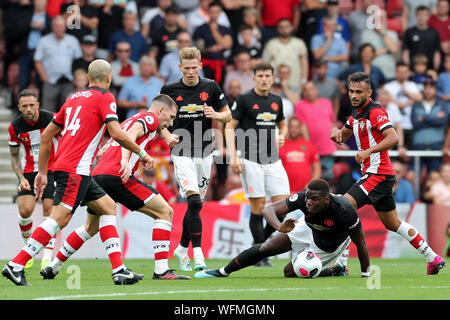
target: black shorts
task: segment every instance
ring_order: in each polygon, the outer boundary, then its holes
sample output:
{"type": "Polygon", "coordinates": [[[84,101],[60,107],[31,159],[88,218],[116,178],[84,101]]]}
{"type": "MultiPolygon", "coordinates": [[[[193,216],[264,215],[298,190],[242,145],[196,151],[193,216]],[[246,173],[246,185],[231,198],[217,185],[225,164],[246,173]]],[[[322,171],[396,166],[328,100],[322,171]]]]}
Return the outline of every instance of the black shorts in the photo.
{"type": "Polygon", "coordinates": [[[114,201],[123,205],[131,211],[135,211],[143,206],[156,195],[159,194],[154,188],[138,180],[132,175],[127,182],[124,184],[120,177],[111,175],[96,175],[92,177],[114,201]]]}
{"type": "MultiPolygon", "coordinates": [[[[55,183],[53,174],[50,170],[47,175],[47,185],[43,192],[42,199],[53,199],[55,190],[55,183]]],[[[34,172],[30,173],[24,173],[25,180],[26,179],[27,179],[30,185],[31,190],[27,190],[19,191],[17,195],[19,197],[25,195],[30,195],[35,196],[34,189],[34,181],[37,174],[37,172],[34,172]]]]}
{"type": "Polygon", "coordinates": [[[54,176],[56,183],[56,187],[53,205],[61,205],[74,213],[77,207],[86,205],[87,202],[96,200],[106,195],[102,188],[100,187],[92,177],[60,171],[55,171],[54,176]]]}
{"type": "Polygon", "coordinates": [[[346,192],[356,200],[358,208],[359,208],[367,204],[372,204],[377,212],[388,212],[394,210],[396,207],[393,193],[393,189],[395,182],[395,175],[384,175],[369,173],[363,175],[361,179],[354,183],[352,187],[346,192]]]}

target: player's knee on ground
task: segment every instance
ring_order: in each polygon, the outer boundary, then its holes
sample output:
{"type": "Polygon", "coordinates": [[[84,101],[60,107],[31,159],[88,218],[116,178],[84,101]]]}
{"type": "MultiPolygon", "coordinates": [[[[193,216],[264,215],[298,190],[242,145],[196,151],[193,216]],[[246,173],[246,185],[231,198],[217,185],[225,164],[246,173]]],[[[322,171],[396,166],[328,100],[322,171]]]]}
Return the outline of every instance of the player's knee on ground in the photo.
{"type": "Polygon", "coordinates": [[[293,267],[292,262],[289,262],[284,268],[284,277],[290,278],[291,277],[296,277],[296,275],[293,269],[293,267]]]}

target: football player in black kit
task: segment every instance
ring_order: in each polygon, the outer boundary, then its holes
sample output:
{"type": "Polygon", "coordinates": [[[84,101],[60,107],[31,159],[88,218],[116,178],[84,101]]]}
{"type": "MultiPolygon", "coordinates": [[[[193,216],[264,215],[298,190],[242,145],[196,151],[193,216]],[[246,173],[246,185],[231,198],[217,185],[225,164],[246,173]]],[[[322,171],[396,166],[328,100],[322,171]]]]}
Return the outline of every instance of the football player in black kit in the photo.
{"type": "Polygon", "coordinates": [[[174,250],[174,256],[178,259],[181,271],[192,271],[187,251],[190,242],[192,242],[194,253],[194,270],[207,269],[201,247],[202,224],[200,214],[202,204],[209,182],[213,157],[212,153],[213,148],[212,119],[226,124],[231,118],[231,114],[227,101],[216,81],[199,77],[201,66],[201,53],[196,47],[188,47],[180,50],[179,54],[181,71],[184,76],[178,81],[167,84],[161,88],[161,93],[169,95],[178,105],[178,111],[172,127],[161,131],[162,135],[171,148],[171,157],[174,164],[175,176],[182,196],[187,198],[188,208],[183,221],[183,231],[179,246],[174,250]]]}
{"type": "MultiPolygon", "coordinates": [[[[251,212],[249,225],[255,244],[263,243],[275,231],[269,223],[264,229],[262,211],[268,196],[274,202],[289,197],[290,192],[288,176],[279,157],[278,149],[283,146],[287,133],[281,97],[269,91],[274,81],[273,66],[267,63],[259,63],[253,67],[253,80],[255,84],[254,88],[238,96],[231,108],[233,119],[225,126],[225,135],[228,153],[233,172],[240,175],[245,192],[246,197],[250,202],[251,212]],[[241,152],[241,156],[237,156],[237,149],[241,152]]],[[[267,259],[264,259],[255,266],[269,267],[273,266],[267,259]]]]}
{"type": "MultiPolygon", "coordinates": [[[[342,195],[329,194],[329,184],[323,179],[316,179],[309,183],[306,189],[287,198],[270,205],[263,210],[263,215],[274,228],[279,231],[273,238],[263,244],[258,244],[242,252],[225,266],[218,269],[203,270],[195,274],[195,278],[205,278],[226,277],[233,272],[252,265],[266,257],[281,254],[292,250],[297,254],[303,251],[311,251],[317,254],[322,260],[323,268],[319,276],[337,276],[346,274],[343,265],[337,263],[332,267],[328,267],[348,245],[351,240],[356,245],[361,268],[361,277],[370,277],[370,263],[368,251],[365,241],[361,223],[355,210],[349,200],[342,195]],[[299,220],[293,219],[286,219],[282,224],[277,217],[283,217],[290,212],[299,209],[305,214],[299,220]]],[[[296,277],[291,261],[284,268],[284,277],[296,277]]]]}

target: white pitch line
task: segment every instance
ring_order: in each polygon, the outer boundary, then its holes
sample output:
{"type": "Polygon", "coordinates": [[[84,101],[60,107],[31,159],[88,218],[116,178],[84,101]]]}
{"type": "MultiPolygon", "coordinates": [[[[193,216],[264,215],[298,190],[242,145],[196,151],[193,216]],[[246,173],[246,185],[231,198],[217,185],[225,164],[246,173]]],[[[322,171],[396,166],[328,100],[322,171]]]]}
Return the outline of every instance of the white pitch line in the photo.
{"type": "MultiPolygon", "coordinates": [[[[76,295],[56,296],[43,297],[32,299],[35,300],[56,300],[73,299],[96,298],[105,298],[131,296],[160,295],[169,294],[169,295],[178,294],[200,293],[235,292],[247,292],[251,291],[256,292],[279,291],[297,291],[314,290],[312,289],[321,290],[334,290],[341,289],[341,287],[327,287],[319,288],[304,287],[300,288],[258,288],[236,289],[225,289],[203,290],[191,290],[169,291],[158,291],[126,293],[115,293],[93,294],[76,295]]],[[[441,289],[450,288],[450,286],[438,286],[434,287],[420,286],[415,287],[407,287],[413,289],[441,289]]],[[[351,289],[356,289],[371,290],[366,287],[354,287],[351,289]]],[[[379,289],[393,289],[397,287],[383,287],[383,286],[379,289]]]]}

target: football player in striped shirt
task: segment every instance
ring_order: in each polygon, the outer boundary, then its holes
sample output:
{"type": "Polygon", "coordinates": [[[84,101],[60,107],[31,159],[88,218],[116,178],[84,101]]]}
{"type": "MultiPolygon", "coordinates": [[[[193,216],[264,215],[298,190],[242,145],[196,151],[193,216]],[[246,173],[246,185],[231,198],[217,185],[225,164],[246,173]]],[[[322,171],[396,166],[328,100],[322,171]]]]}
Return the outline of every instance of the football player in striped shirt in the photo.
{"type": "MultiPolygon", "coordinates": [[[[33,221],[32,215],[36,205],[35,193],[33,188],[34,184],[34,180],[38,171],[38,160],[40,145],[41,135],[47,126],[53,119],[53,113],[40,108],[36,93],[28,88],[20,92],[18,96],[18,108],[20,112],[19,116],[11,122],[8,129],[11,165],[14,172],[19,180],[17,199],[19,213],[18,220],[22,237],[25,243],[27,242],[32,233],[33,221]]],[[[57,139],[53,138],[49,162],[48,184],[44,191],[42,198],[43,213],[44,221],[50,215],[55,188],[51,171],[53,166],[55,152],[57,145],[57,139]]],[[[45,268],[51,261],[55,239],[54,236],[44,249],[41,264],[41,269],[45,268]]],[[[34,260],[30,259],[25,267],[28,269],[33,265],[34,260]]]]}
{"type": "Polygon", "coordinates": [[[395,173],[387,151],[398,143],[398,136],[384,109],[370,98],[372,93],[370,77],[365,72],[358,72],[350,75],[347,80],[349,89],[348,93],[353,108],[352,113],[345,125],[341,129],[333,128],[330,137],[334,142],[341,144],[354,134],[358,149],[355,159],[361,165],[362,177],[349,189],[345,195],[357,210],[367,204],[373,205],[381,221],[387,229],[397,233],[405,239],[420,253],[427,259],[427,275],[436,274],[446,265],[443,258],[436,254],[413,226],[398,218],[393,193],[393,189],[395,181],[395,173]]]}

